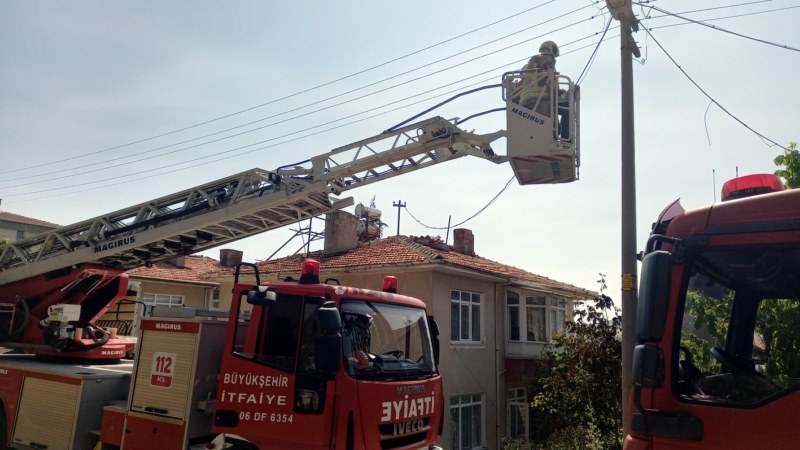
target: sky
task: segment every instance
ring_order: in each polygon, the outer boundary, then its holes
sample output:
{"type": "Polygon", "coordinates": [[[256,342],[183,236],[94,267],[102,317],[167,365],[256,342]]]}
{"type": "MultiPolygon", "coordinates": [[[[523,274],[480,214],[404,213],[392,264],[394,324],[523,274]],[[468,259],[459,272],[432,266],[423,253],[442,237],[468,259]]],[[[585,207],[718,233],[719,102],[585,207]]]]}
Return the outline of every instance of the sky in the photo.
{"type": "MultiPolygon", "coordinates": [[[[597,290],[600,274],[605,274],[610,297],[620,298],[621,184],[620,40],[616,21],[603,33],[610,18],[604,3],[590,0],[417,1],[395,3],[355,0],[344,2],[210,1],[0,1],[0,210],[69,225],[256,167],[271,170],[372,136],[460,92],[501,81],[502,72],[519,69],[546,39],[561,47],[556,69],[581,85],[581,179],[568,184],[503,187],[512,175],[510,166],[463,158],[350,191],[356,204],[373,202],[382,211],[386,237],[397,233],[397,201],[407,205],[400,213],[400,234],[446,236],[446,225],[464,222],[502,192],[484,211],[460,226],[473,230],[478,255],[586,289],[597,290]]],[[[719,201],[721,183],[737,175],[774,172],[773,159],[789,141],[798,139],[796,109],[800,96],[797,86],[799,1],[657,0],[633,6],[643,26],[634,36],[643,56],[634,62],[637,248],[643,250],[651,225],[663,208],[678,197],[687,210],[719,201]]],[[[461,117],[504,106],[499,89],[490,89],[458,98],[424,116],[461,117]]],[[[226,245],[244,251],[245,261],[264,260],[291,238],[302,223],[226,245]]],[[[471,120],[463,126],[479,134],[506,128],[504,113],[492,113],[471,120]]],[[[296,238],[276,255],[285,257],[304,246],[296,238]]],[[[492,144],[496,153],[505,154],[504,138],[492,144]]],[[[321,232],[322,220],[311,225],[321,232]]],[[[204,253],[217,258],[217,249],[204,253]]]]}

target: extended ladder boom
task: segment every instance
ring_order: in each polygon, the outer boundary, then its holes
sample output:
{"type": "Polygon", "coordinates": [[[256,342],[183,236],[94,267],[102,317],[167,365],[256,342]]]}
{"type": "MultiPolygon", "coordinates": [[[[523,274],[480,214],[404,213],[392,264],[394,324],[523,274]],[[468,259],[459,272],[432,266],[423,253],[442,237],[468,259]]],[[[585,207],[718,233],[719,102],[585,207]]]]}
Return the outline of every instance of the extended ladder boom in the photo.
{"type": "Polygon", "coordinates": [[[476,156],[498,164],[507,161],[507,157],[494,154],[489,145],[494,140],[504,135],[503,130],[484,136],[466,132],[439,116],[333,150],[292,166],[285,166],[272,171],[254,169],[98,217],[0,246],[0,285],[81,263],[94,263],[126,270],[182,255],[187,255],[353,205],[353,198],[339,199],[334,196],[353,188],[464,156],[476,156]]]}

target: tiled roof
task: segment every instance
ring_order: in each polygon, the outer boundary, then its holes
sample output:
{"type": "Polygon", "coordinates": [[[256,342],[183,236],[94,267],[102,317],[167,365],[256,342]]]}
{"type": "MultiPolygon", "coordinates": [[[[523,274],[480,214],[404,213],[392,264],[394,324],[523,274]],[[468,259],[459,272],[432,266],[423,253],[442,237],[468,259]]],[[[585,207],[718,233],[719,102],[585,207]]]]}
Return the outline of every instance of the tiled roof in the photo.
{"type": "Polygon", "coordinates": [[[60,225],[53,223],[20,215],[4,211],[0,211],[0,220],[30,225],[34,225],[53,228],[58,228],[60,225]]]}
{"type": "Polygon", "coordinates": [[[219,262],[211,258],[199,255],[185,256],[185,267],[178,267],[171,263],[166,261],[155,263],[150,267],[141,267],[126,271],[130,276],[134,278],[156,279],[160,280],[211,284],[215,285],[219,283],[210,282],[202,277],[205,274],[220,271],[219,262]]]}
{"type": "MultiPolygon", "coordinates": [[[[586,298],[596,297],[597,293],[520,269],[478,256],[470,256],[456,252],[438,238],[397,236],[363,243],[351,250],[335,255],[323,255],[322,251],[312,252],[308,257],[319,261],[322,269],[335,269],[392,265],[439,264],[467,269],[507,279],[511,281],[534,283],[553,288],[568,291],[586,298]]],[[[296,255],[273,260],[260,262],[256,265],[262,273],[287,272],[297,272],[305,256],[296,255]]]]}

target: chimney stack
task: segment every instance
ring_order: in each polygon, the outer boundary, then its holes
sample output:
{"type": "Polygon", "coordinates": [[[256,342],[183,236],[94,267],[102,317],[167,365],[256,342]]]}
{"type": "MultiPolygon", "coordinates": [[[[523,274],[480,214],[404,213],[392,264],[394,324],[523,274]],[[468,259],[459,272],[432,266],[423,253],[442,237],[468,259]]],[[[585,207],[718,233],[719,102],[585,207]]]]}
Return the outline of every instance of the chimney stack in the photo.
{"type": "Polygon", "coordinates": [[[177,256],[167,261],[169,263],[174,266],[178,268],[185,268],[186,266],[185,262],[186,260],[186,256],[184,255],[180,255],[182,256],[177,256]]]}
{"type": "Polygon", "coordinates": [[[326,214],[325,229],[325,238],[323,254],[330,255],[340,253],[354,248],[358,246],[357,230],[358,218],[352,214],[345,211],[337,211],[326,214]]]}
{"type": "Polygon", "coordinates": [[[456,252],[470,256],[475,256],[474,245],[474,235],[470,229],[462,228],[454,229],[454,242],[453,247],[456,252]]]}
{"type": "Polygon", "coordinates": [[[243,251],[236,250],[232,249],[220,249],[220,265],[224,267],[234,267],[242,262],[243,255],[243,251]]]}

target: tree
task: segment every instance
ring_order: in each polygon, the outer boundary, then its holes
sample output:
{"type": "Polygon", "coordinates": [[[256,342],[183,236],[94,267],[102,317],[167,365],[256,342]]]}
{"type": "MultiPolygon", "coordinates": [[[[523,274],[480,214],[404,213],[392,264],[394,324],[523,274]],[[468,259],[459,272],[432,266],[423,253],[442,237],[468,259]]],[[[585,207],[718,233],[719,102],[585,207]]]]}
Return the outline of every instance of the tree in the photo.
{"type": "Polygon", "coordinates": [[[783,169],[775,170],[774,174],[784,179],[785,185],[788,189],[792,189],[800,187],[800,150],[797,149],[797,142],[791,141],[788,145],[783,154],[775,157],[774,160],[775,165],[786,167],[783,169]]]}
{"type": "Polygon", "coordinates": [[[532,409],[532,439],[544,448],[553,449],[575,448],[605,450],[621,448],[622,409],[621,396],[621,319],[619,309],[615,307],[611,298],[604,294],[605,280],[601,274],[601,295],[594,300],[594,304],[587,305],[576,312],[575,319],[565,325],[565,333],[555,336],[545,351],[540,377],[531,388],[533,394],[532,409]]]}

